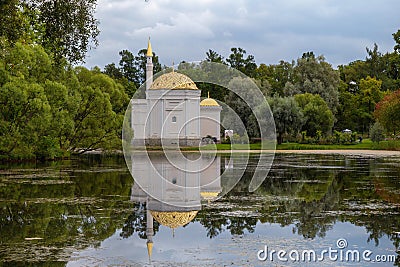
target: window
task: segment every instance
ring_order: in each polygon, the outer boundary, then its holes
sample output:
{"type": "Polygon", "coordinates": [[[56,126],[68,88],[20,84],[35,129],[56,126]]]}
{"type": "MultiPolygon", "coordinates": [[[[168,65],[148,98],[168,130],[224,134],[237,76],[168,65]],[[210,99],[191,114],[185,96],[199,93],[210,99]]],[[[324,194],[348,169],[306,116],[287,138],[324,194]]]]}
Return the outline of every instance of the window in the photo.
{"type": "Polygon", "coordinates": [[[173,116],[172,118],[172,122],[175,123],[177,119],[176,120],[176,116],[173,116]]]}

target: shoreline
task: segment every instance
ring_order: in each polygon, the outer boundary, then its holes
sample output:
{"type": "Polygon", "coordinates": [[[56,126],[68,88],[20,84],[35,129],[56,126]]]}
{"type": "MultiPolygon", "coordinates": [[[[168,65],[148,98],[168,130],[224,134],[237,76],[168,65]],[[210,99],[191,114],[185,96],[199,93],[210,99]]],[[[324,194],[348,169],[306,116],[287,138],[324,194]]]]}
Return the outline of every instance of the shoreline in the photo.
{"type": "MultiPolygon", "coordinates": [[[[301,150],[205,150],[201,151],[197,150],[183,150],[181,151],[177,150],[176,152],[187,153],[204,153],[227,154],[236,153],[238,154],[243,153],[258,154],[262,153],[269,154],[286,154],[319,155],[334,155],[353,156],[376,157],[400,157],[400,151],[392,150],[386,150],[350,149],[346,150],[332,149],[320,149],[322,150],[314,149],[305,149],[301,150]]],[[[66,157],[53,159],[48,159],[44,161],[55,161],[69,159],[75,157],[83,156],[88,155],[102,155],[107,156],[120,155],[124,155],[123,150],[115,150],[111,152],[106,152],[99,150],[95,150],[93,151],[89,151],[79,155],[71,155],[70,157],[66,157]]],[[[32,162],[39,161],[36,159],[0,159],[0,163],[25,162],[32,162]]],[[[164,153],[163,150],[137,150],[134,152],[141,153],[164,153]]],[[[170,152],[172,150],[166,150],[170,152]]]]}
{"type": "MultiPolygon", "coordinates": [[[[293,154],[326,155],[333,155],[356,156],[384,157],[400,157],[400,151],[384,150],[370,150],[364,149],[356,150],[352,149],[346,150],[341,150],[335,149],[329,150],[323,149],[325,150],[206,150],[200,151],[196,150],[178,151],[176,152],[189,153],[212,153],[219,154],[242,153],[259,153],[272,154],[270,153],[279,154],[293,154]]],[[[138,152],[159,153],[163,153],[163,150],[145,150],[141,151],[136,151],[138,152]]]]}

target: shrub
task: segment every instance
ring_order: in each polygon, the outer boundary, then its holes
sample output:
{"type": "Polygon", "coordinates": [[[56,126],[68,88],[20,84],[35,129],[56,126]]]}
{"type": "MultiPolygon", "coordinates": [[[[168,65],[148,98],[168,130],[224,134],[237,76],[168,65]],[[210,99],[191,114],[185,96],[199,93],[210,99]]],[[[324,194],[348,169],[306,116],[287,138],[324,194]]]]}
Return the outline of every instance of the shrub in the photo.
{"type": "Polygon", "coordinates": [[[378,122],[375,122],[373,126],[370,128],[370,132],[369,132],[371,140],[378,143],[383,140],[384,140],[384,129],[382,125],[378,122]]]}

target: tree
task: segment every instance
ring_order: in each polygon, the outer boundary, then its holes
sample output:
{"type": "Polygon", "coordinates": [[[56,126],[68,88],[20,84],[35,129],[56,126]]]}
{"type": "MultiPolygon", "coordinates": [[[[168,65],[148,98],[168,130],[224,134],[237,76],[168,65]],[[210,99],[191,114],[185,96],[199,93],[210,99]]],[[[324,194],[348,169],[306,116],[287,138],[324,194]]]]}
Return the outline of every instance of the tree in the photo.
{"type": "MultiPolygon", "coordinates": [[[[145,82],[146,76],[146,71],[145,73],[147,59],[146,55],[147,49],[141,49],[135,57],[133,53],[128,50],[123,50],[119,52],[120,58],[119,64],[119,68],[116,68],[115,63],[107,64],[103,72],[107,74],[111,77],[116,77],[118,80],[120,75],[128,81],[123,83],[129,84],[134,83],[135,90],[141,86],[145,82]]],[[[153,69],[154,73],[160,72],[162,68],[157,55],[153,51],[152,63],[153,61],[153,69]]],[[[133,87],[133,85],[130,86],[133,87]]]]}
{"type": "Polygon", "coordinates": [[[134,57],[133,53],[128,50],[123,50],[119,52],[119,54],[121,58],[119,62],[119,66],[120,71],[125,78],[130,82],[132,82],[140,86],[139,81],[139,76],[138,71],[136,68],[135,55],[134,57]]]}
{"type": "Polygon", "coordinates": [[[255,77],[255,71],[257,68],[253,55],[248,55],[245,59],[246,52],[247,51],[241,48],[231,48],[231,52],[232,52],[226,60],[232,68],[234,68],[238,70],[251,77],[255,77]]]}
{"type": "Polygon", "coordinates": [[[377,103],[374,113],[374,115],[377,120],[388,132],[392,132],[394,136],[400,129],[400,90],[398,90],[384,97],[381,101],[377,103]]]}
{"type": "Polygon", "coordinates": [[[73,115],[73,119],[75,123],[72,134],[68,138],[69,146],[68,150],[73,151],[80,150],[81,152],[93,150],[98,148],[109,149],[119,145],[121,138],[121,128],[123,120],[125,107],[128,102],[128,98],[124,91],[123,87],[97,69],[90,71],[82,67],[77,67],[75,70],[78,81],[78,85],[76,89],[80,99],[77,103],[78,108],[73,115]]]}
{"type": "Polygon", "coordinates": [[[375,142],[379,143],[380,141],[384,140],[384,129],[382,125],[379,122],[375,122],[371,128],[369,134],[372,141],[375,142]]]}
{"type": "Polygon", "coordinates": [[[325,62],[325,58],[322,56],[315,57],[311,51],[307,53],[303,54],[303,56],[297,60],[297,64],[294,68],[294,75],[293,84],[296,93],[307,93],[320,95],[327,104],[331,111],[335,114],[339,105],[338,98],[338,90],[340,78],[339,77],[339,73],[333,69],[329,63],[325,62]]]}
{"type": "Polygon", "coordinates": [[[34,30],[35,36],[35,41],[41,44],[46,50],[54,55],[55,63],[59,65],[64,57],[71,63],[83,62],[87,51],[91,48],[98,45],[97,36],[99,35],[98,22],[94,15],[97,0],[71,0],[67,1],[51,0],[20,0],[26,3],[29,15],[29,20],[34,30]]]}
{"type": "Polygon", "coordinates": [[[294,134],[298,132],[301,128],[304,122],[304,118],[303,114],[294,97],[281,97],[275,96],[268,99],[268,102],[274,117],[275,124],[277,135],[277,140],[278,144],[282,144],[284,134],[294,134]]]}
{"type": "Polygon", "coordinates": [[[359,124],[363,127],[361,128],[362,132],[368,132],[368,130],[373,121],[373,112],[376,105],[382,98],[385,94],[381,91],[382,81],[376,79],[369,76],[367,76],[366,79],[361,79],[359,85],[359,93],[356,98],[356,106],[354,107],[358,114],[358,120],[359,124]]]}
{"type": "Polygon", "coordinates": [[[256,79],[261,80],[262,83],[266,83],[264,82],[267,81],[271,88],[270,95],[278,94],[280,96],[292,96],[295,92],[292,90],[287,90],[288,84],[293,84],[293,70],[294,62],[291,63],[283,61],[281,61],[276,65],[270,65],[268,66],[264,64],[260,64],[256,71],[256,79]]]}
{"type": "Polygon", "coordinates": [[[104,73],[110,77],[114,78],[115,79],[122,79],[123,77],[123,75],[121,71],[118,67],[116,67],[115,63],[110,63],[105,66],[104,69],[103,73],[104,73]]]}
{"type": "Polygon", "coordinates": [[[223,65],[224,61],[224,60],[223,56],[222,56],[216,52],[210,49],[208,50],[210,51],[206,52],[206,61],[211,62],[222,63],[223,65]]]}
{"type": "Polygon", "coordinates": [[[394,46],[394,50],[398,53],[400,53],[400,28],[397,32],[392,34],[394,41],[395,39],[396,45],[394,46]]]}
{"type": "Polygon", "coordinates": [[[135,93],[137,89],[137,88],[134,82],[130,82],[126,77],[124,77],[122,72],[120,68],[116,67],[115,63],[110,63],[112,64],[107,64],[104,68],[104,69],[103,73],[107,75],[117,81],[122,85],[123,85],[125,93],[127,94],[129,98],[132,98],[135,93]]]}
{"type": "MultiPolygon", "coordinates": [[[[352,89],[349,89],[349,85],[342,81],[341,80],[339,90],[339,104],[338,111],[336,115],[337,121],[335,124],[335,129],[339,131],[347,128],[348,129],[356,130],[362,132],[362,126],[359,119],[360,114],[358,108],[359,104],[358,100],[358,95],[356,95],[352,89]]],[[[358,86],[353,86],[356,87],[358,91],[358,86]]]]}
{"type": "Polygon", "coordinates": [[[318,130],[325,134],[329,134],[332,129],[334,121],[334,117],[332,112],[329,108],[327,104],[322,98],[321,96],[314,94],[306,93],[304,94],[299,94],[294,97],[296,101],[301,109],[303,113],[305,118],[305,122],[302,128],[303,131],[307,131],[308,136],[316,137],[318,130]]]}
{"type": "Polygon", "coordinates": [[[42,47],[33,45],[26,45],[16,42],[13,46],[6,48],[0,64],[4,79],[0,84],[3,98],[2,102],[2,110],[0,111],[2,128],[0,133],[2,141],[0,145],[1,154],[8,156],[15,155],[23,157],[44,156],[53,156],[58,153],[58,149],[51,136],[47,131],[50,124],[51,116],[51,109],[44,88],[43,83],[52,75],[51,60],[42,47]]]}
{"type": "Polygon", "coordinates": [[[40,45],[24,44],[16,42],[14,46],[8,46],[0,60],[0,156],[7,157],[24,157],[51,158],[64,155],[70,152],[92,150],[97,148],[108,149],[120,147],[121,135],[120,131],[124,114],[128,99],[121,84],[104,74],[97,67],[90,71],[81,67],[74,68],[70,66],[54,71],[52,67],[54,63],[51,58],[40,45]]]}
{"type": "Polygon", "coordinates": [[[12,45],[19,40],[19,39],[24,33],[28,28],[23,16],[21,9],[20,0],[5,0],[0,2],[0,36],[5,37],[12,45]]]}
{"type": "Polygon", "coordinates": [[[43,87],[35,83],[29,83],[22,78],[15,78],[0,87],[0,156],[9,156],[16,154],[26,157],[33,157],[39,149],[37,147],[42,138],[46,137],[45,130],[50,122],[51,115],[50,110],[50,106],[45,95],[43,87]]]}
{"type": "MultiPolygon", "coordinates": [[[[263,100],[257,99],[254,91],[258,89],[251,78],[234,77],[228,84],[228,88],[231,89],[225,97],[225,103],[231,108],[232,108],[239,117],[243,124],[250,138],[251,137],[259,137],[260,133],[258,124],[251,108],[256,106],[263,100]],[[235,92],[240,92],[240,97],[235,92]]],[[[238,123],[235,123],[234,120],[230,120],[230,124],[238,128],[232,128],[240,135],[244,135],[244,129],[236,130],[240,128],[239,127],[238,123]]],[[[228,120],[233,118],[224,118],[224,122],[228,120]]],[[[224,109],[222,112],[224,115],[224,109]]]]}
{"type": "MultiPolygon", "coordinates": [[[[146,78],[146,72],[145,74],[147,58],[146,53],[147,53],[147,49],[141,49],[135,58],[135,64],[137,71],[137,81],[136,86],[138,87],[145,82],[146,78]]],[[[152,62],[153,64],[153,72],[156,73],[160,72],[162,69],[160,62],[159,64],[159,59],[157,55],[153,52],[152,62]]]]}

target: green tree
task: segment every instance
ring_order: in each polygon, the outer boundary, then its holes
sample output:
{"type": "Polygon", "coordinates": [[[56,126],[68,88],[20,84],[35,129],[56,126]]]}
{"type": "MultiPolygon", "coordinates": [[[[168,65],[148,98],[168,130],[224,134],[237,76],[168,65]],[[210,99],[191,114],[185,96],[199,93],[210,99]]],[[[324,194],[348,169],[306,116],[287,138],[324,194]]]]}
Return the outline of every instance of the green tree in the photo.
{"type": "Polygon", "coordinates": [[[241,48],[231,48],[231,52],[232,52],[226,60],[232,68],[234,68],[242,72],[248,76],[250,77],[254,77],[257,66],[255,62],[254,57],[253,55],[248,55],[246,58],[246,50],[245,50],[241,48]]]}
{"type": "Polygon", "coordinates": [[[94,16],[97,0],[72,0],[68,1],[48,0],[20,0],[26,3],[30,16],[29,20],[34,30],[35,36],[35,41],[41,44],[48,52],[52,53],[57,64],[61,63],[63,58],[66,58],[70,63],[83,62],[87,51],[98,44],[97,38],[99,33],[97,20],[94,16]]]}
{"type": "Polygon", "coordinates": [[[116,67],[115,63],[110,63],[105,66],[104,69],[103,73],[104,73],[111,77],[115,79],[122,79],[123,77],[123,75],[121,71],[118,67],[116,67]]]}
{"type": "Polygon", "coordinates": [[[339,104],[338,111],[336,115],[337,121],[335,124],[335,129],[339,131],[347,128],[348,129],[356,130],[361,132],[361,125],[359,128],[359,112],[357,108],[359,104],[357,95],[350,90],[348,85],[341,80],[339,90],[339,104]]]}
{"type": "Polygon", "coordinates": [[[51,119],[50,106],[47,100],[43,87],[38,84],[25,81],[23,78],[14,78],[0,87],[0,155],[8,157],[14,155],[26,157],[31,157],[35,155],[38,150],[37,146],[41,138],[47,137],[45,132],[51,119]]]}
{"type": "Polygon", "coordinates": [[[112,64],[107,64],[104,68],[104,69],[103,73],[114,79],[123,85],[125,92],[129,97],[130,98],[132,98],[137,89],[137,88],[134,82],[129,81],[126,77],[124,77],[122,72],[120,68],[116,67],[115,63],[110,63],[112,64]]]}
{"type": "Polygon", "coordinates": [[[28,26],[24,17],[21,4],[19,0],[4,0],[0,2],[0,36],[4,37],[12,44],[18,41],[24,33],[27,30],[28,26]]]}
{"type": "Polygon", "coordinates": [[[214,51],[210,49],[208,50],[210,51],[206,52],[206,61],[210,62],[214,62],[223,64],[225,63],[224,60],[223,56],[214,51]]]}
{"type": "Polygon", "coordinates": [[[122,120],[128,100],[127,96],[122,85],[95,68],[91,71],[81,67],[75,68],[70,66],[54,71],[52,60],[40,45],[22,44],[18,42],[13,46],[8,46],[0,60],[0,155],[7,157],[39,157],[50,158],[63,155],[68,152],[92,150],[97,148],[110,149],[119,147],[120,143],[122,120]]]}
{"type": "MultiPolygon", "coordinates": [[[[257,103],[254,95],[249,92],[251,91],[245,88],[254,88],[254,84],[251,78],[234,77],[229,83],[228,86],[231,90],[225,97],[225,103],[234,110],[239,117],[247,131],[247,132],[250,137],[258,137],[259,133],[258,125],[255,121],[254,117],[253,112],[247,103],[240,97],[232,91],[240,91],[244,99],[250,103],[257,103]]],[[[240,136],[244,134],[244,128],[243,131],[237,132],[240,136]]]]}
{"type": "Polygon", "coordinates": [[[378,122],[375,122],[371,128],[369,134],[372,141],[375,142],[379,143],[380,141],[384,140],[384,129],[382,125],[378,122]]]}
{"type": "MultiPolygon", "coordinates": [[[[119,52],[120,58],[119,64],[119,68],[116,67],[114,62],[105,66],[104,72],[111,77],[118,79],[127,88],[127,92],[131,97],[131,94],[145,82],[146,77],[146,71],[145,73],[147,59],[146,55],[147,49],[141,49],[136,56],[128,50],[123,50],[119,52]]],[[[152,63],[153,61],[153,72],[155,73],[160,72],[162,68],[157,55],[153,51],[152,63]]]]}
{"type": "Polygon", "coordinates": [[[123,89],[122,85],[116,82],[106,75],[101,73],[99,69],[95,69],[90,71],[82,67],[77,67],[75,70],[78,81],[78,85],[77,89],[79,96],[79,100],[77,103],[78,108],[75,113],[73,119],[75,123],[73,133],[68,138],[70,146],[69,150],[74,151],[79,150],[82,152],[99,148],[108,149],[119,146],[121,138],[121,129],[123,118],[124,110],[129,100],[123,89]]]}
{"type": "Polygon", "coordinates": [[[312,52],[302,54],[304,55],[297,60],[297,64],[294,68],[295,78],[294,76],[293,82],[295,93],[307,93],[320,95],[334,114],[336,113],[339,104],[338,99],[339,93],[338,91],[340,78],[339,77],[339,73],[333,69],[329,63],[325,62],[325,58],[322,56],[315,57],[312,52]]]}
{"type": "Polygon", "coordinates": [[[366,79],[361,79],[359,85],[359,93],[356,98],[357,100],[356,106],[352,107],[357,111],[358,115],[358,122],[361,127],[361,132],[368,132],[368,130],[373,121],[373,113],[375,106],[382,98],[384,96],[384,92],[381,91],[382,81],[376,79],[369,76],[367,76],[366,79]]]}
{"type": "MultiPolygon", "coordinates": [[[[303,113],[297,103],[294,97],[281,97],[275,96],[268,99],[268,102],[274,117],[275,124],[277,136],[277,141],[280,145],[283,141],[284,134],[294,134],[298,133],[302,126],[304,122],[304,118],[303,113]]],[[[265,109],[267,107],[262,107],[265,109]]]]}
{"type": "MultiPolygon", "coordinates": [[[[135,64],[137,71],[137,76],[138,74],[136,86],[138,87],[145,82],[146,78],[146,72],[145,74],[147,58],[146,53],[147,53],[147,49],[141,49],[135,58],[135,64]]],[[[160,62],[159,64],[159,59],[157,55],[153,52],[152,62],[153,64],[153,72],[156,73],[160,72],[162,69],[160,62]]]]}
{"type": "Polygon", "coordinates": [[[262,84],[268,83],[270,87],[270,95],[278,94],[280,96],[291,96],[296,93],[292,90],[288,90],[287,87],[293,84],[293,72],[294,62],[291,63],[283,61],[281,61],[276,65],[270,65],[268,66],[264,64],[260,64],[256,70],[256,79],[261,81],[262,84]]]}
{"type": "Polygon", "coordinates": [[[329,108],[327,104],[322,98],[321,96],[314,94],[306,93],[304,94],[299,94],[294,97],[296,101],[301,109],[303,113],[305,118],[305,122],[302,128],[303,131],[307,131],[307,135],[314,137],[317,135],[318,131],[320,131],[326,135],[330,133],[332,129],[334,121],[334,117],[332,112],[329,108]]]}
{"type": "Polygon", "coordinates": [[[398,30],[397,31],[397,32],[392,34],[394,41],[395,39],[396,45],[394,47],[394,51],[397,51],[395,52],[400,53],[400,29],[398,30]]]}
{"type": "Polygon", "coordinates": [[[48,131],[51,118],[51,108],[44,87],[44,82],[52,76],[51,58],[46,54],[41,46],[35,45],[24,45],[18,42],[14,46],[8,47],[0,60],[0,71],[3,77],[0,83],[1,87],[1,98],[2,108],[0,112],[2,128],[0,133],[2,141],[0,145],[1,154],[8,156],[25,157],[39,156],[52,157],[59,154],[59,149],[52,136],[48,131]]]}
{"type": "Polygon", "coordinates": [[[119,52],[120,57],[119,66],[120,71],[125,78],[130,82],[132,82],[140,86],[139,81],[139,76],[138,71],[136,68],[135,55],[134,57],[133,53],[128,50],[123,50],[119,52]]]}

